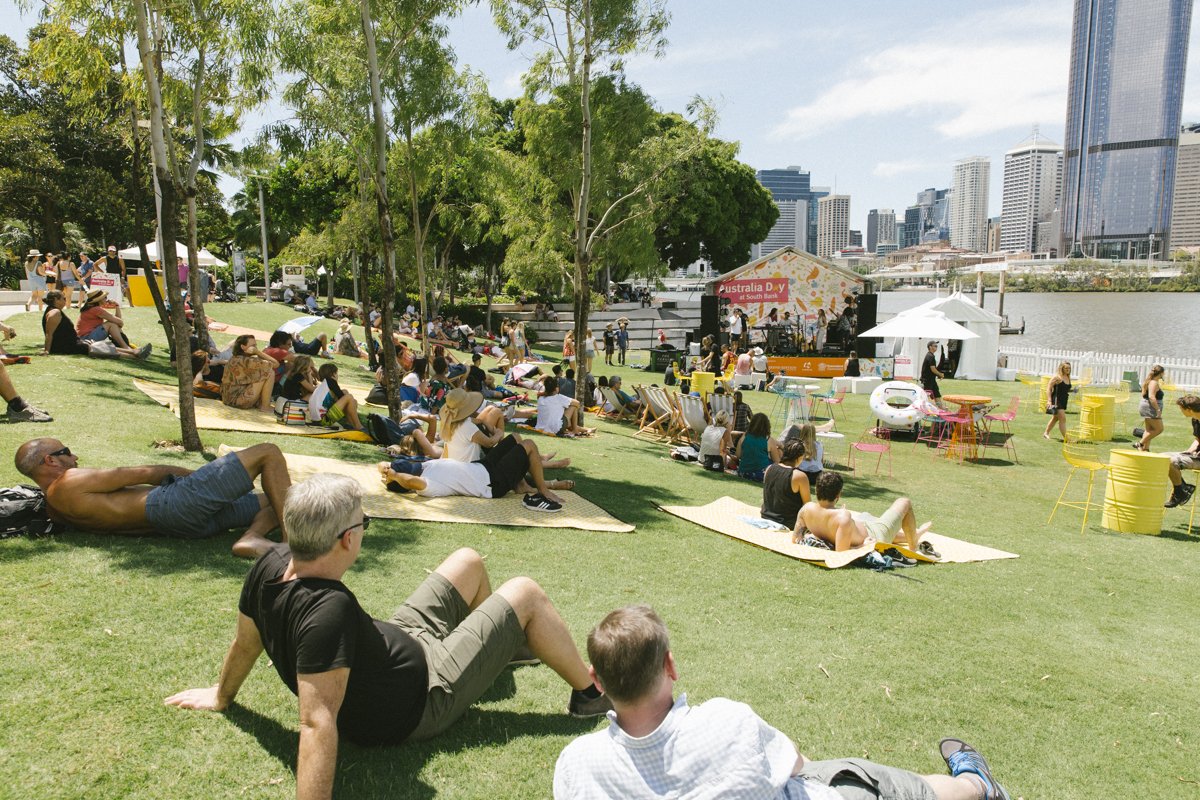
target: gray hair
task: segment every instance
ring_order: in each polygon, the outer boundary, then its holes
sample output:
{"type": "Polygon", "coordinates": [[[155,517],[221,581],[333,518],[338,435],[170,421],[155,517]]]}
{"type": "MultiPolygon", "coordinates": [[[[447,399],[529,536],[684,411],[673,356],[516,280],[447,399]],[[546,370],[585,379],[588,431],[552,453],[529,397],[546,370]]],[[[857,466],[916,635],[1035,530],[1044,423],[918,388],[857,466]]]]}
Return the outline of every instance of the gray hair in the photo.
{"type": "Polygon", "coordinates": [[[14,462],[18,471],[27,476],[32,477],[34,472],[42,463],[47,455],[62,446],[58,440],[46,437],[31,440],[20,446],[16,452],[14,462]]]}
{"type": "Polygon", "coordinates": [[[352,524],[355,513],[361,505],[362,489],[359,483],[353,479],[342,475],[322,473],[291,486],[286,495],[283,514],[289,545],[293,558],[298,561],[312,561],[332,550],[338,534],[352,524]]]}

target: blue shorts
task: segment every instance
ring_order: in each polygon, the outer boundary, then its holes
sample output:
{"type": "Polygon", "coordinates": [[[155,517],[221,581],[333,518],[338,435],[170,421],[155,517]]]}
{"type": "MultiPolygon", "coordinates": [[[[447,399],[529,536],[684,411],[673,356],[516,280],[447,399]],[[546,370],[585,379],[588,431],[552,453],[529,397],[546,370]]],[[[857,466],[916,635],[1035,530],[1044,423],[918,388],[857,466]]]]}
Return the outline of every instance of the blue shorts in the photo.
{"type": "Polygon", "coordinates": [[[261,509],[260,499],[253,491],[253,481],[235,453],[230,453],[205,465],[189,475],[181,478],[169,476],[147,495],[145,508],[147,521],[160,533],[172,537],[190,539],[207,538],[232,528],[247,528],[261,509]]]}
{"type": "Polygon", "coordinates": [[[77,337],[81,340],[87,342],[98,342],[106,340],[110,337],[103,325],[99,325],[87,334],[77,337]]]}

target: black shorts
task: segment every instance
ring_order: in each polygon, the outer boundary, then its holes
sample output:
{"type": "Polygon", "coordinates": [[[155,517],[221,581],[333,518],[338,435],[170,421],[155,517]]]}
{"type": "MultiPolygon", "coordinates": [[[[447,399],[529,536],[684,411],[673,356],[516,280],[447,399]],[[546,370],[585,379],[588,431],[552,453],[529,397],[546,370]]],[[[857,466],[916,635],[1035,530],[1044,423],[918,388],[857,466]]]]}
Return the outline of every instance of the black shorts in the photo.
{"type": "Polygon", "coordinates": [[[493,499],[502,497],[516,488],[519,483],[523,481],[529,469],[529,456],[512,435],[508,435],[494,447],[486,451],[481,462],[488,473],[493,499]]]}
{"type": "Polygon", "coordinates": [[[922,382],[922,388],[934,398],[941,398],[940,389],[936,380],[922,382]]]}

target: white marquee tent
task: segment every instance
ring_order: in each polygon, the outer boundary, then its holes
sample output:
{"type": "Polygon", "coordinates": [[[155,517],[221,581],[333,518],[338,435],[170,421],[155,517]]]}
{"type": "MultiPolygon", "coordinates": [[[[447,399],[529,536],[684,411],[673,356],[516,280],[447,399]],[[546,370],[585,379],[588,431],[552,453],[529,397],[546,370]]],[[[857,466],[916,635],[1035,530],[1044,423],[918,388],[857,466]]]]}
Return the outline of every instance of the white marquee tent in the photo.
{"type": "MultiPolygon", "coordinates": [[[[958,323],[978,337],[962,341],[957,359],[958,367],[955,377],[976,380],[996,380],[1002,317],[982,308],[961,292],[956,291],[948,296],[934,299],[916,307],[902,312],[896,316],[925,314],[930,311],[940,312],[948,319],[958,323]]],[[[893,351],[895,355],[910,358],[915,368],[923,361],[928,341],[939,338],[931,336],[923,339],[896,339],[893,351]]]]}
{"type": "MultiPolygon", "coordinates": [[[[206,248],[202,248],[198,256],[198,262],[200,266],[226,266],[227,263],[210,253],[206,248]]],[[[126,261],[140,261],[140,252],[137,245],[120,251],[118,255],[126,261]]],[[[147,254],[151,261],[159,262],[157,242],[151,242],[146,245],[147,254]]],[[[178,255],[188,261],[189,251],[185,245],[176,241],[176,251],[178,255]]]]}

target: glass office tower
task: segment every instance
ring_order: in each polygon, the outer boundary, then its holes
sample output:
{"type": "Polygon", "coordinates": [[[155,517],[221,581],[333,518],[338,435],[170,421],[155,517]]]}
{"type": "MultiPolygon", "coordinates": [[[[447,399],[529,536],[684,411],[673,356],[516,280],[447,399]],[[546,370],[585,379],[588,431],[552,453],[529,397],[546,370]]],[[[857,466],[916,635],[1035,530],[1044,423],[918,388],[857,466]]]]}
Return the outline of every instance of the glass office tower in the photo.
{"type": "Polygon", "coordinates": [[[1164,255],[1169,237],[1173,188],[1192,4],[1192,0],[1075,0],[1066,128],[1062,212],[1063,245],[1068,253],[1074,251],[1098,258],[1143,258],[1164,255]]]}

